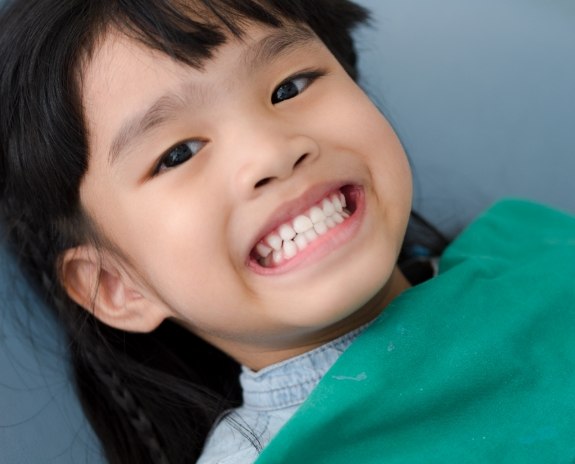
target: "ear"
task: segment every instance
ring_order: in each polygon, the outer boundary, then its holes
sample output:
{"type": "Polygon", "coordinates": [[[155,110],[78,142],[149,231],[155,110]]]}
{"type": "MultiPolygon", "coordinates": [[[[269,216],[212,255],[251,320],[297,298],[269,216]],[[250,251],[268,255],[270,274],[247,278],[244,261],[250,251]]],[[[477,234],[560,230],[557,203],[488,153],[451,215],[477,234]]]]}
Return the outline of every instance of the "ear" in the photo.
{"type": "Polygon", "coordinates": [[[168,311],[158,302],[143,295],[141,286],[132,279],[118,261],[104,252],[98,252],[93,246],[83,245],[66,251],[62,257],[61,278],[65,289],[69,297],[104,323],[115,328],[132,332],[150,332],[159,326],[161,322],[169,316],[168,311]]]}

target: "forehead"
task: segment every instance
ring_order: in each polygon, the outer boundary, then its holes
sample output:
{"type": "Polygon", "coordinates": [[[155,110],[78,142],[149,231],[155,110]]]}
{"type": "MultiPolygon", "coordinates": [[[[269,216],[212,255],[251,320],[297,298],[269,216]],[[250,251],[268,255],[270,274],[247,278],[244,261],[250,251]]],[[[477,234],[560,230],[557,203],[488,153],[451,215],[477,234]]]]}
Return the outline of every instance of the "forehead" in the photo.
{"type": "Polygon", "coordinates": [[[211,54],[200,62],[190,63],[151,48],[115,29],[110,30],[103,34],[93,51],[82,66],[82,95],[89,94],[91,90],[97,87],[107,87],[121,80],[137,85],[143,73],[152,73],[156,70],[163,71],[167,68],[205,72],[207,64],[232,58],[236,62],[250,70],[279,58],[284,54],[296,49],[300,49],[313,43],[321,43],[320,39],[307,26],[293,23],[276,28],[254,24],[247,26],[240,37],[229,33],[222,44],[208,52],[211,54]],[[233,49],[234,52],[222,53],[222,49],[233,49]],[[131,76],[130,69],[135,69],[136,75],[131,76]]]}

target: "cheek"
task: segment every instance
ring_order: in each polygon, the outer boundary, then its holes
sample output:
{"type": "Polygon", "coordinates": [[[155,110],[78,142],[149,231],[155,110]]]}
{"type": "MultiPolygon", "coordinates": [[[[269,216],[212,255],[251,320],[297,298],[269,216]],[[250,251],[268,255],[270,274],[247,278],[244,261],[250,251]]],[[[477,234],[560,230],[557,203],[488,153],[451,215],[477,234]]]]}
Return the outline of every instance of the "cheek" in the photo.
{"type": "Polygon", "coordinates": [[[222,269],[227,244],[223,220],[224,214],[213,214],[222,209],[221,205],[207,201],[214,196],[207,195],[202,202],[191,200],[197,197],[197,192],[180,191],[167,194],[151,191],[144,195],[115,195],[116,201],[111,208],[101,209],[100,223],[106,225],[104,231],[118,248],[128,257],[132,265],[157,294],[164,296],[172,294],[181,296],[183,288],[191,294],[198,295],[200,289],[212,282],[217,269],[222,269]]]}
{"type": "Polygon", "coordinates": [[[396,158],[398,162],[405,158],[405,153],[395,133],[383,115],[356,83],[347,78],[340,78],[329,91],[330,97],[324,99],[319,114],[314,115],[316,124],[320,121],[326,140],[330,140],[363,155],[379,154],[383,151],[388,152],[396,158]]]}
{"type": "Polygon", "coordinates": [[[204,202],[193,202],[182,198],[182,200],[169,204],[153,205],[149,202],[145,202],[140,209],[145,214],[134,217],[128,227],[133,230],[128,230],[126,236],[137,241],[133,244],[127,243],[126,246],[131,247],[137,244],[137,254],[144,262],[148,269],[155,268],[159,271],[169,271],[171,266],[174,272],[184,273],[188,272],[200,275],[211,270],[210,263],[217,262],[226,246],[225,241],[224,227],[221,223],[221,216],[213,213],[214,208],[211,204],[204,202]]]}
{"type": "Polygon", "coordinates": [[[402,145],[393,129],[385,117],[360,88],[352,82],[345,90],[338,93],[338,98],[332,99],[324,113],[332,115],[325,134],[326,138],[336,144],[346,152],[351,153],[369,167],[374,185],[389,195],[404,208],[410,208],[412,191],[411,171],[408,160],[402,145]]]}

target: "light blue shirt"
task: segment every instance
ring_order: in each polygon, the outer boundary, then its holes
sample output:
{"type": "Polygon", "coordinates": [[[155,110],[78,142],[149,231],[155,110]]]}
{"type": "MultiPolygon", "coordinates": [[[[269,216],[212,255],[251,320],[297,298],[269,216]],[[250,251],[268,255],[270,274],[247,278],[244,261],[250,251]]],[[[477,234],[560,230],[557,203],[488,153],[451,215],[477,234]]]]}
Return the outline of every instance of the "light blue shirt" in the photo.
{"type": "Polygon", "coordinates": [[[256,372],[243,366],[240,381],[243,392],[243,405],[226,413],[212,430],[198,464],[244,464],[253,463],[263,449],[305,400],[331,366],[366,326],[363,326],[316,349],[285,361],[275,364],[256,372]]]}

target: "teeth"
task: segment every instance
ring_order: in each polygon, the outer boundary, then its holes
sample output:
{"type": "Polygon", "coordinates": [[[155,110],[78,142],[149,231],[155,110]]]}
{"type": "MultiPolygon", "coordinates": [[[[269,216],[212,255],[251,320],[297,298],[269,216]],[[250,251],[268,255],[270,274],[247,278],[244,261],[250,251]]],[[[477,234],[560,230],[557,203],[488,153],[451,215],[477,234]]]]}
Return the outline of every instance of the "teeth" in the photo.
{"type": "Polygon", "coordinates": [[[298,249],[296,245],[293,241],[289,240],[290,241],[285,241],[283,245],[283,254],[285,259],[290,259],[292,258],[298,253],[298,249]]]}
{"type": "Polygon", "coordinates": [[[328,217],[330,216],[335,212],[335,208],[333,204],[330,200],[326,198],[322,202],[322,208],[323,212],[327,218],[328,217]]]}
{"type": "Polygon", "coordinates": [[[336,212],[342,212],[343,210],[343,206],[339,198],[339,195],[334,194],[333,196],[332,194],[331,200],[335,208],[336,212]]]}
{"type": "Polygon", "coordinates": [[[310,217],[313,224],[316,224],[324,221],[326,217],[322,210],[318,206],[314,207],[310,210],[310,217]]]}
{"type": "Polygon", "coordinates": [[[276,265],[280,263],[283,259],[283,254],[281,250],[275,250],[273,253],[273,261],[276,265]]]}
{"type": "Polygon", "coordinates": [[[279,228],[278,232],[281,238],[284,242],[291,240],[296,236],[296,232],[290,225],[286,224],[284,224],[279,228]]]}
{"type": "Polygon", "coordinates": [[[335,214],[331,216],[331,220],[332,219],[338,224],[340,224],[344,222],[344,217],[339,213],[335,213],[335,214]]]}
{"type": "Polygon", "coordinates": [[[345,196],[340,192],[323,199],[320,204],[314,206],[306,213],[296,217],[289,223],[282,224],[276,231],[271,233],[255,246],[255,250],[261,265],[266,267],[279,264],[296,256],[298,252],[303,250],[311,243],[319,237],[325,234],[331,229],[344,222],[350,215],[346,208],[345,196]]]}
{"type": "Polygon", "coordinates": [[[309,243],[313,241],[319,237],[319,236],[315,230],[315,226],[314,225],[314,229],[309,230],[304,233],[304,235],[306,239],[308,242],[309,243]]]}
{"type": "Polygon", "coordinates": [[[334,217],[328,217],[325,222],[326,224],[329,229],[334,228],[337,224],[333,218],[334,217]]]}
{"type": "Polygon", "coordinates": [[[305,232],[313,228],[313,223],[311,219],[306,216],[302,215],[299,215],[293,222],[293,227],[296,233],[300,234],[305,232]]]}
{"type": "Polygon", "coordinates": [[[271,234],[267,237],[267,241],[268,245],[274,250],[277,251],[281,250],[282,244],[282,240],[280,236],[276,234],[271,234]]]}
{"type": "Polygon", "coordinates": [[[315,232],[319,235],[323,235],[328,232],[328,227],[326,224],[326,222],[320,222],[316,224],[314,224],[314,228],[315,232]]]}
{"type": "Polygon", "coordinates": [[[256,247],[256,250],[259,255],[264,258],[268,256],[273,251],[272,248],[271,248],[260,242],[256,247]]]}
{"type": "Polygon", "coordinates": [[[305,235],[304,234],[300,234],[295,237],[294,241],[300,251],[304,250],[308,245],[308,241],[305,235]]]}

